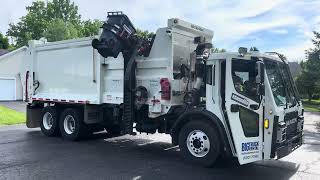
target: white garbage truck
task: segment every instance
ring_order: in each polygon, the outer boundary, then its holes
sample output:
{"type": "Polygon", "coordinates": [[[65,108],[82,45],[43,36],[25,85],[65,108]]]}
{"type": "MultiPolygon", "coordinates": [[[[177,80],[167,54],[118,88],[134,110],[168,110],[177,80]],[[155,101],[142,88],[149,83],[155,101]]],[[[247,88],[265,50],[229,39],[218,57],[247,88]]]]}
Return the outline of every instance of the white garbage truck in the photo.
{"type": "Polygon", "coordinates": [[[256,161],[284,157],[302,145],[303,131],[303,108],[286,59],[277,53],[261,53],[255,49],[249,51],[245,48],[239,48],[239,52],[232,53],[228,52],[216,53],[211,52],[212,46],[213,31],[197,25],[175,18],[169,19],[167,27],[159,28],[154,36],[148,39],[137,36],[135,28],[126,15],[120,12],[110,12],[99,36],[55,42],[37,41],[30,41],[25,59],[26,66],[22,71],[24,91],[24,99],[27,103],[27,126],[31,128],[40,127],[45,136],[61,136],[65,139],[73,141],[78,140],[92,132],[106,130],[110,135],[117,136],[138,132],[147,133],[165,133],[171,135],[173,145],[178,145],[184,158],[193,162],[210,167],[220,157],[236,157],[241,165],[256,161]]]}

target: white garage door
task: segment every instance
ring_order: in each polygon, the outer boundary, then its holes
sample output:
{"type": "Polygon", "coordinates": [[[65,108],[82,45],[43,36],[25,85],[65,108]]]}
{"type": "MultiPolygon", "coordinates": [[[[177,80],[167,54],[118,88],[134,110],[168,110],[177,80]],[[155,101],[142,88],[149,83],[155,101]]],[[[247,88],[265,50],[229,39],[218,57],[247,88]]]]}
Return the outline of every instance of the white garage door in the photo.
{"type": "Polygon", "coordinates": [[[16,100],[15,99],[15,80],[13,79],[1,79],[0,77],[0,101],[16,100]]]}

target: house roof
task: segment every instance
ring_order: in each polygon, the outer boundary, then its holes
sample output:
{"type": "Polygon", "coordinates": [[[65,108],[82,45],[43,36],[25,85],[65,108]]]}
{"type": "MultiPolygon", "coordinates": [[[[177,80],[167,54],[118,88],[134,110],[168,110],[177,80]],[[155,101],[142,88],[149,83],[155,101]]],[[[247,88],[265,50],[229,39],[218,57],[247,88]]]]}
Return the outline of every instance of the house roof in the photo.
{"type": "Polygon", "coordinates": [[[7,58],[8,57],[12,56],[22,51],[26,51],[27,49],[27,47],[25,46],[21,47],[20,48],[10,52],[8,50],[7,53],[0,55],[0,61],[7,58]]]}
{"type": "Polygon", "coordinates": [[[9,52],[9,51],[4,49],[0,49],[0,56],[1,56],[9,52]]]}

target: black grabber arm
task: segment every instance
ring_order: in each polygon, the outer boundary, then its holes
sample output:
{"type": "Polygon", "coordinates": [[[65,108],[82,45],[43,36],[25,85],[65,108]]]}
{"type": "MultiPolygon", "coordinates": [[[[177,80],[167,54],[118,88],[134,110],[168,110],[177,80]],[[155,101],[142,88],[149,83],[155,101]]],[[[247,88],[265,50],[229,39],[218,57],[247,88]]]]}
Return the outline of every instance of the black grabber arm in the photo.
{"type": "Polygon", "coordinates": [[[135,119],[135,108],[134,110],[135,102],[135,92],[134,92],[136,84],[136,67],[135,58],[138,52],[138,43],[139,39],[135,36],[136,30],[131,22],[127,16],[121,12],[108,12],[108,18],[106,22],[102,25],[103,31],[99,39],[95,39],[91,42],[94,49],[97,49],[100,55],[106,58],[111,57],[117,58],[120,52],[122,52],[124,59],[124,84],[123,107],[122,130],[122,134],[131,134],[133,131],[133,123],[135,119]]]}

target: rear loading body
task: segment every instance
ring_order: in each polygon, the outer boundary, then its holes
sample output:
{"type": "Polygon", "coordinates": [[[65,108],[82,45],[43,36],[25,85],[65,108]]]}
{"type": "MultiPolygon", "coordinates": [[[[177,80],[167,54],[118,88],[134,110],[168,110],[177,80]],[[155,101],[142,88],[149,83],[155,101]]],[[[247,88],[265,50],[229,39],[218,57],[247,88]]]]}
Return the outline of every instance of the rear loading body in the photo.
{"type": "MultiPolygon", "coordinates": [[[[24,87],[24,100],[28,103],[27,114],[27,127],[40,127],[47,136],[61,135],[68,140],[77,140],[89,133],[105,129],[113,135],[132,134],[134,129],[139,132],[154,133],[166,133],[171,135],[173,144],[178,144],[184,157],[207,166],[212,165],[220,155],[236,156],[241,164],[283,156],[301,145],[303,119],[301,101],[297,98],[294,84],[278,84],[284,80],[274,82],[274,78],[269,78],[272,74],[288,72],[277,70],[287,66],[286,62],[277,57],[255,52],[245,54],[233,53],[219,53],[211,54],[213,32],[202,27],[177,19],[169,19],[167,27],[158,29],[154,37],[150,39],[141,39],[135,35],[135,29],[128,18],[118,12],[110,14],[103,27],[103,31],[99,39],[87,38],[57,42],[31,41],[25,57],[26,68],[21,71],[24,87]],[[278,94],[274,89],[281,85],[283,94],[278,94]],[[284,107],[283,102],[288,99],[284,107]]],[[[287,74],[287,80],[292,77],[287,74]]]]}

